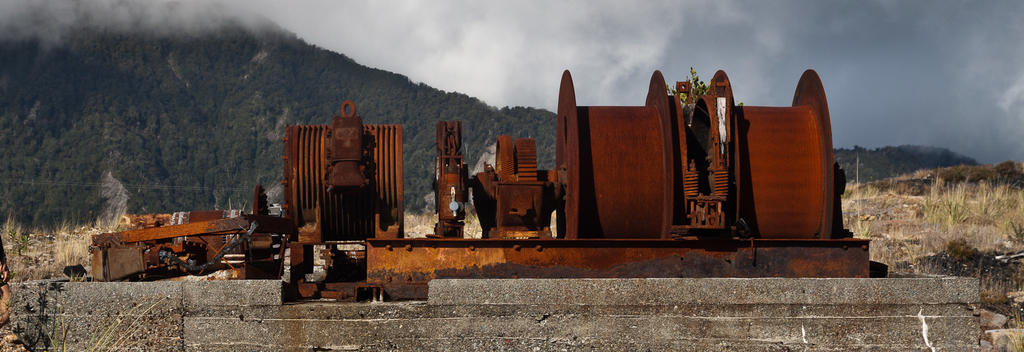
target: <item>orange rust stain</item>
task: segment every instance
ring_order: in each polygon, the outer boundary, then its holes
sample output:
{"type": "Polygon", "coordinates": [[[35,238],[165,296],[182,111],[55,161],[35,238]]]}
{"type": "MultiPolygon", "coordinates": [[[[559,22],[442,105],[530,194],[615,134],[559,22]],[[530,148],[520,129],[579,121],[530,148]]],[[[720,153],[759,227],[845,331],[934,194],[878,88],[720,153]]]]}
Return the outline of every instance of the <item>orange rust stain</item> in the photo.
{"type": "Polygon", "coordinates": [[[473,250],[466,248],[425,248],[421,247],[415,248],[411,252],[401,247],[396,247],[389,250],[379,250],[373,251],[374,255],[367,256],[371,267],[379,267],[388,268],[397,272],[427,272],[439,268],[463,269],[475,266],[479,267],[494,264],[500,264],[508,261],[503,249],[497,248],[477,248],[473,250]]]}

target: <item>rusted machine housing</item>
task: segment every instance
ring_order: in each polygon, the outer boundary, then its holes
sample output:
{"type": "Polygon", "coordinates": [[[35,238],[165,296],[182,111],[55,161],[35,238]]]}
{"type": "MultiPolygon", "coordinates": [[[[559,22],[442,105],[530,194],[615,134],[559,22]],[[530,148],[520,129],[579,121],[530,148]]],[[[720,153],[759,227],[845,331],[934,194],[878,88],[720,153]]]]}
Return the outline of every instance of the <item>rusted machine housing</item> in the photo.
{"type": "Polygon", "coordinates": [[[239,210],[225,211],[195,211],[174,213],[166,223],[158,223],[139,229],[93,235],[90,250],[92,257],[92,271],[94,280],[105,281],[164,278],[189,274],[194,275],[203,275],[218,271],[225,271],[221,278],[236,279],[272,279],[280,277],[283,266],[284,250],[289,236],[295,233],[295,227],[286,219],[267,215],[266,199],[261,187],[257,186],[253,212],[245,215],[239,210]]]}
{"type": "Polygon", "coordinates": [[[756,107],[735,105],[729,78],[721,70],[714,75],[705,94],[693,95],[687,82],[676,83],[680,96],[669,93],[660,71],[652,75],[646,100],[642,106],[577,106],[571,75],[566,71],[562,77],[557,114],[556,159],[554,171],[536,170],[536,149],[532,140],[498,136],[495,163],[469,181],[485,238],[368,239],[367,244],[367,283],[381,286],[392,298],[424,298],[428,281],[435,278],[712,277],[869,277],[868,240],[854,239],[842,226],[839,196],[846,181],[833,159],[827,103],[818,75],[809,69],[799,80],[792,107],[756,107]],[[552,211],[557,214],[557,232],[550,234],[552,211]]]}
{"type": "Polygon", "coordinates": [[[521,138],[513,140],[511,136],[497,136],[495,165],[485,165],[485,170],[477,174],[472,184],[474,201],[484,236],[488,238],[551,238],[550,219],[554,206],[553,185],[548,180],[548,170],[537,170],[537,152],[535,141],[530,138],[521,138]]]}
{"type": "Polygon", "coordinates": [[[295,125],[286,127],[283,183],[285,202],[281,205],[285,216],[292,219],[300,230],[297,242],[308,244],[350,240],[360,240],[370,237],[400,237],[403,230],[404,197],[403,190],[402,125],[380,124],[363,125],[352,101],[344,101],[341,116],[334,116],[332,125],[295,125]]]}
{"type": "Polygon", "coordinates": [[[352,101],[344,101],[339,116],[334,116],[331,125],[298,125],[286,127],[284,165],[284,202],[282,209],[284,216],[292,220],[298,231],[297,238],[290,244],[291,256],[291,282],[300,287],[302,296],[310,296],[319,291],[331,291],[322,283],[334,281],[357,281],[364,277],[365,253],[362,241],[369,238],[402,238],[404,207],[402,143],[402,126],[390,124],[363,124],[352,101]],[[312,286],[307,285],[307,274],[313,273],[315,263],[322,263],[327,275],[312,286]]]}

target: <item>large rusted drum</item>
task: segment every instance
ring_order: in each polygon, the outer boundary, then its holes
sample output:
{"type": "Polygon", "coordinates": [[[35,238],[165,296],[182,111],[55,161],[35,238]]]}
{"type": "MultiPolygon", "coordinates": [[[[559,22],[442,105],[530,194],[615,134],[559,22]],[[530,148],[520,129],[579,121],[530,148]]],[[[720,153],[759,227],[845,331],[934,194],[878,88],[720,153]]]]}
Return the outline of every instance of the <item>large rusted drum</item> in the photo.
{"type": "Polygon", "coordinates": [[[741,217],[755,234],[764,238],[829,238],[833,235],[834,175],[830,118],[823,87],[815,71],[807,70],[800,79],[794,97],[792,107],[774,107],[742,106],[737,108],[741,115],[739,152],[742,159],[740,175],[741,185],[741,217]]]}
{"type": "Polygon", "coordinates": [[[667,100],[665,80],[657,70],[652,76],[646,104],[642,106],[577,106],[570,72],[565,71],[562,77],[558,107],[556,146],[556,161],[561,183],[565,190],[565,204],[559,210],[558,218],[564,221],[564,226],[559,226],[559,235],[569,239],[583,238],[668,238],[671,226],[673,205],[673,173],[672,122],[667,100]]]}

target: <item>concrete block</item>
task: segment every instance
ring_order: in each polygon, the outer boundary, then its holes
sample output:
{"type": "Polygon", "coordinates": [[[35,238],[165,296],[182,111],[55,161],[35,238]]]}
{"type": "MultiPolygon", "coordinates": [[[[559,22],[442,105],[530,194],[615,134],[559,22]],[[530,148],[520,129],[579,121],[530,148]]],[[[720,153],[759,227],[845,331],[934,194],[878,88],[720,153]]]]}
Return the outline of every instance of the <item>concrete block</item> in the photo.
{"type": "Polygon", "coordinates": [[[136,306],[143,306],[151,312],[160,313],[180,309],[182,296],[179,282],[72,282],[50,281],[34,281],[12,284],[13,304],[23,306],[16,309],[31,311],[47,311],[63,307],[73,307],[74,314],[106,314],[113,312],[130,311],[136,306]]]}
{"type": "Polygon", "coordinates": [[[282,292],[284,283],[280,280],[215,280],[213,281],[189,281],[181,283],[181,287],[185,309],[191,311],[208,307],[217,306],[279,306],[283,303],[282,292]]]}
{"type": "Polygon", "coordinates": [[[583,305],[618,305],[731,304],[913,304],[978,303],[978,279],[942,277],[938,278],[864,279],[773,278],[681,278],[615,279],[442,279],[429,281],[428,303],[441,305],[460,304],[544,304],[563,303],[583,305]]]}
{"type": "Polygon", "coordinates": [[[123,282],[111,283],[89,282],[35,281],[12,284],[12,330],[30,347],[36,349],[61,349],[74,350],[106,345],[124,348],[135,346],[173,350],[181,347],[181,289],[177,283],[157,282],[123,282]]]}
{"type": "Polygon", "coordinates": [[[184,331],[187,343],[200,345],[232,343],[287,347],[325,348],[342,345],[376,346],[383,341],[476,339],[481,340],[497,337],[527,337],[549,340],[614,340],[633,343],[638,346],[648,343],[671,344],[681,341],[759,341],[766,344],[830,346],[884,345],[925,348],[923,316],[928,327],[930,344],[934,347],[948,348],[958,346],[977,345],[977,318],[969,314],[954,317],[931,315],[926,309],[920,317],[915,313],[899,316],[805,316],[713,317],[678,314],[668,307],[662,312],[632,310],[628,307],[594,309],[590,306],[568,306],[545,309],[534,306],[502,306],[494,310],[490,305],[464,309],[445,306],[385,303],[381,304],[317,304],[315,309],[306,312],[306,305],[283,306],[279,318],[250,316],[186,317],[184,331]]]}
{"type": "Polygon", "coordinates": [[[429,302],[347,303],[321,302],[281,303],[281,281],[232,281],[128,283],[89,283],[43,282],[16,284],[14,310],[16,331],[36,350],[55,348],[52,331],[68,331],[62,342],[70,350],[89,349],[91,339],[104,331],[130,332],[120,345],[128,348],[201,351],[355,350],[364,351],[422,350],[433,351],[505,350],[756,351],[901,351],[940,350],[969,351],[978,349],[979,320],[971,308],[977,300],[977,279],[908,278],[891,281],[872,279],[757,279],[439,280],[432,282],[429,302]]]}

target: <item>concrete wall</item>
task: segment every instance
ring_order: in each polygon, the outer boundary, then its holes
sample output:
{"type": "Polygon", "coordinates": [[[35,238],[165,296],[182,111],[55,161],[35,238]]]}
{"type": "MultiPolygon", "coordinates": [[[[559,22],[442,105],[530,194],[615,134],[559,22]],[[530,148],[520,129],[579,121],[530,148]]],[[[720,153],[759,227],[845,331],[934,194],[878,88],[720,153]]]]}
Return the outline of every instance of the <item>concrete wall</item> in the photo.
{"type": "Polygon", "coordinates": [[[53,341],[66,343],[69,351],[89,348],[97,336],[126,336],[117,346],[157,350],[436,350],[453,351],[508,350],[711,351],[880,351],[977,350],[979,326],[971,307],[978,301],[978,280],[960,278],[845,279],[604,279],[432,280],[428,302],[366,303],[313,302],[281,304],[281,281],[148,282],[144,283],[74,283],[34,282],[15,285],[14,330],[36,349],[50,347],[53,328],[62,326],[68,333],[53,341]]]}

